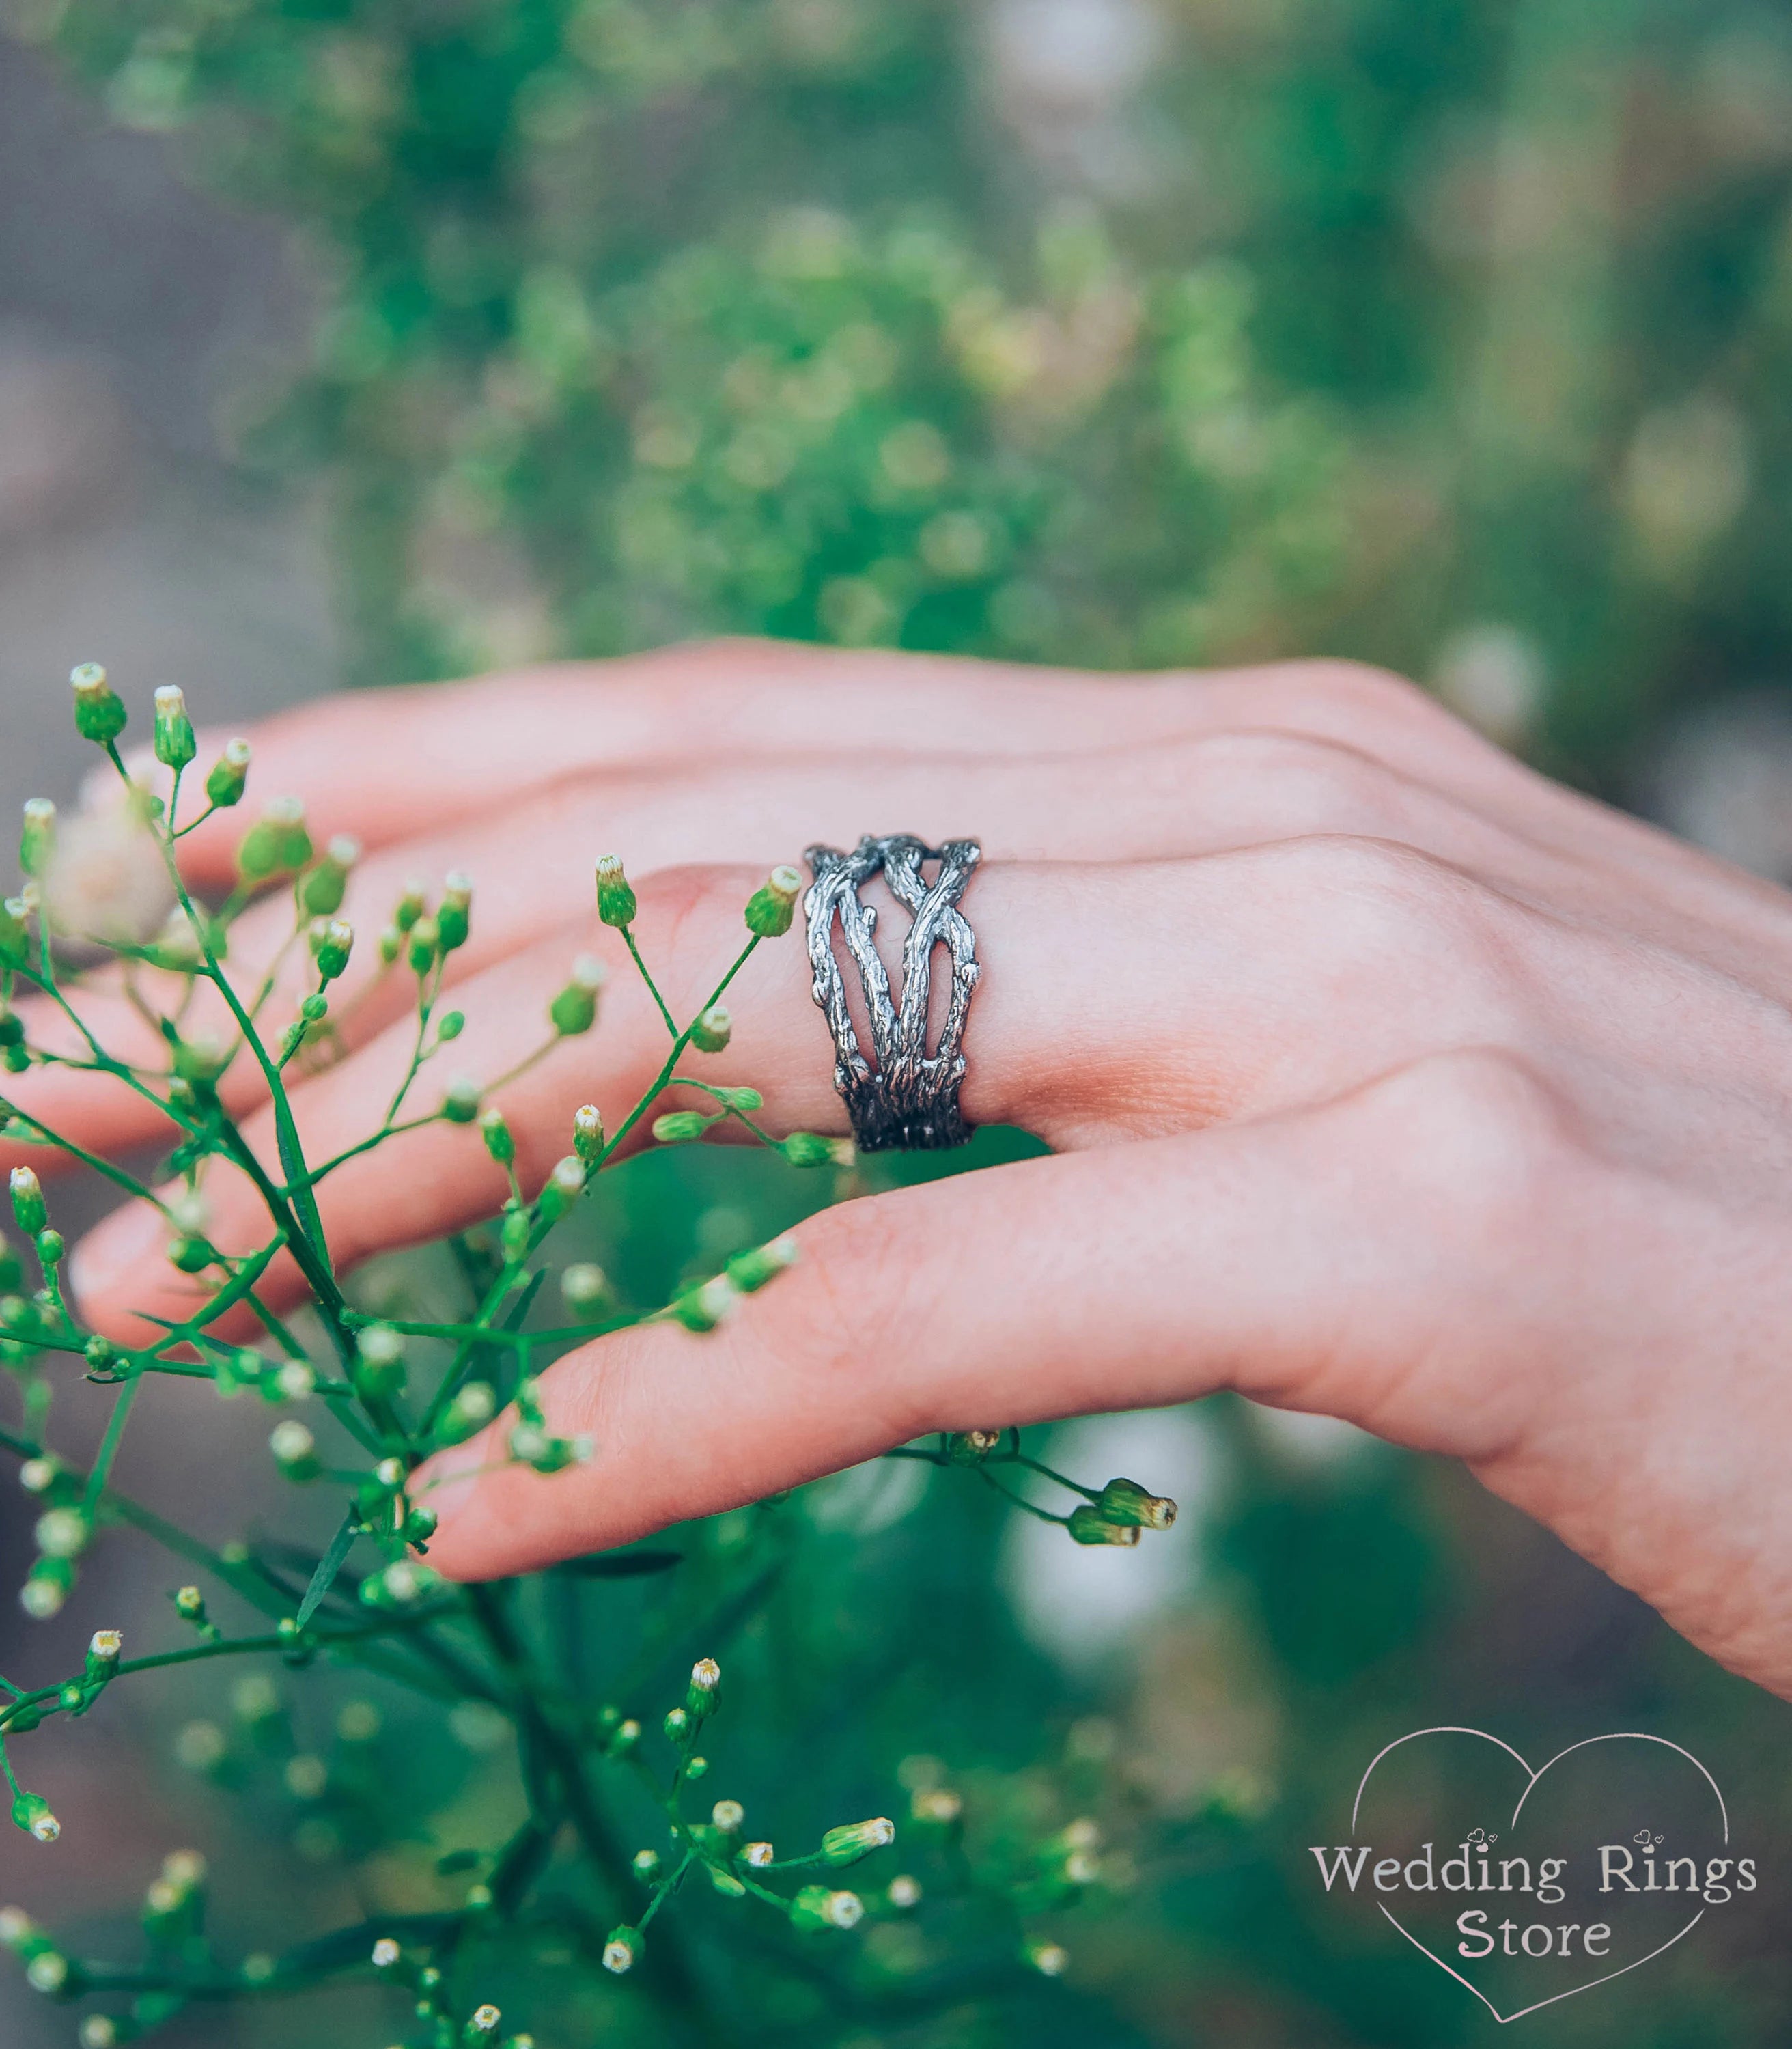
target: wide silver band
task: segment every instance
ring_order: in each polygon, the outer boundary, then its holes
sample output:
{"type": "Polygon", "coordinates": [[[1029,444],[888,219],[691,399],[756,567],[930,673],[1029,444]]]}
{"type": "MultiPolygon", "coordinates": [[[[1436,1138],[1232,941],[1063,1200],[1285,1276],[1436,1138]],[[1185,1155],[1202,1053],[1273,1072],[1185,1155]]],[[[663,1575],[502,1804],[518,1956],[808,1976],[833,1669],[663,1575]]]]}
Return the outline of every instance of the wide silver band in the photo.
{"type": "Polygon", "coordinates": [[[814,881],[805,896],[805,913],[814,1000],[827,1018],[836,1048],[835,1079],[861,1150],[936,1149],[959,1145],[970,1136],[958,1104],[966,1064],[962,1047],[970,999],[980,975],[974,934],[958,904],[982,855],[978,842],[950,840],[935,850],[908,834],[880,838],[865,837],[850,854],[818,845],[807,850],[814,881]],[[910,912],[912,922],[903,944],[900,1009],[892,1003],[889,978],[874,944],[877,908],[860,900],[859,889],[880,872],[891,895],[910,912]],[[933,1048],[927,1044],[934,953],[942,947],[950,955],[951,981],[945,1018],[933,1048]],[[836,923],[861,988],[872,1044],[868,1060],[855,1025],[834,939],[836,923]]]}

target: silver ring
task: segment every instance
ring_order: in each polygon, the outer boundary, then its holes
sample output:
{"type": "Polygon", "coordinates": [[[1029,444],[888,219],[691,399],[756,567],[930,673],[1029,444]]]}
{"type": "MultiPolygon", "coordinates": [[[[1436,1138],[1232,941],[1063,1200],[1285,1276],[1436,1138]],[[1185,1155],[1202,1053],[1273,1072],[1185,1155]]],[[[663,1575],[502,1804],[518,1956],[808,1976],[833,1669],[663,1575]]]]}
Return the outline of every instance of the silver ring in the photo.
{"type": "Polygon", "coordinates": [[[813,881],[804,902],[814,1000],[827,1018],[836,1048],[835,1079],[861,1151],[947,1148],[963,1142],[971,1135],[959,1107],[960,1086],[966,1067],[962,1046],[970,1002],[981,973],[971,927],[958,905],[982,851],[975,839],[952,840],[934,850],[912,834],[864,838],[851,854],[818,845],[807,850],[813,881]],[[892,1003],[889,978],[873,942],[877,911],[859,899],[861,887],[881,871],[890,892],[911,914],[912,923],[903,945],[900,1009],[892,1003]],[[874,1057],[868,1060],[855,1027],[834,940],[836,920],[861,989],[874,1057]],[[943,946],[950,954],[951,981],[947,1016],[931,1052],[928,1035],[934,951],[943,946]],[[927,865],[937,867],[931,882],[923,875],[927,865]]]}

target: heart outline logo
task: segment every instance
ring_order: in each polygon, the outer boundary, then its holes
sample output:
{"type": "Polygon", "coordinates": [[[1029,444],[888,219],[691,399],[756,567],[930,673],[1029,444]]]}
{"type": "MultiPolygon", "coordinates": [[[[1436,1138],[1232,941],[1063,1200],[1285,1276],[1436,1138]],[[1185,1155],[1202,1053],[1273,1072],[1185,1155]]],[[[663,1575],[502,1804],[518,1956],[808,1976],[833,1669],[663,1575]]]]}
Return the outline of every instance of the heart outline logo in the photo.
{"type": "MultiPolygon", "coordinates": [[[[1509,1755],[1527,1775],[1527,1783],[1513,1810],[1508,1829],[1514,1828],[1530,1794],[1553,1766],[1579,1751],[1603,1742],[1635,1740],[1656,1744],[1688,1759],[1706,1780],[1717,1802],[1725,1846],[1731,1833],[1726,1802],[1712,1773],[1693,1753],[1667,1739],[1642,1732],[1611,1732],[1568,1745],[1534,1771],[1515,1748],[1483,1730],[1459,1725],[1442,1725],[1412,1732],[1388,1744],[1371,1759],[1359,1783],[1351,1813],[1351,1835],[1355,1837],[1363,1794],[1377,1767],[1396,1749],[1425,1736],[1464,1734],[1487,1741],[1509,1755]]],[[[1705,1917],[1705,1907],[1673,1936],[1643,1957],[1596,1978],[1508,2014],[1502,2014],[1483,1992],[1417,1938],[1383,1903],[1377,1902],[1379,1910],[1397,1931],[1436,1966],[1473,1994],[1502,2025],[1626,1975],[1674,1946],[1705,1917]]]]}

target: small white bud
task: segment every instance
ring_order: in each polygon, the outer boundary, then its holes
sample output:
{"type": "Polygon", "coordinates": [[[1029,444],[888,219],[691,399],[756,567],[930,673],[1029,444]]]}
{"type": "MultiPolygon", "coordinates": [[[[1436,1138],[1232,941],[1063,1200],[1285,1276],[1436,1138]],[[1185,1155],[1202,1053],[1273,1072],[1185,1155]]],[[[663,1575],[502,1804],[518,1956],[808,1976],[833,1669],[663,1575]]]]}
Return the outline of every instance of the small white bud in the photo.
{"type": "Polygon", "coordinates": [[[562,1293],[569,1306],[577,1309],[586,1308],[602,1299],[608,1286],[603,1269],[593,1262],[579,1262],[566,1267],[561,1277],[562,1293]]]}
{"type": "Polygon", "coordinates": [[[26,1970],[27,1981],[34,1990],[47,1994],[52,1994],[61,1990],[68,1977],[68,1965],[66,1959],[57,1952],[46,1951],[33,1958],[26,1970]]]}
{"type": "Polygon", "coordinates": [[[706,1693],[713,1691],[719,1685],[721,1675],[718,1662],[712,1658],[706,1657],[698,1660],[693,1666],[690,1675],[690,1685],[699,1693],[706,1693]]]}
{"type": "Polygon", "coordinates": [[[123,1640],[122,1632],[116,1629],[103,1629],[95,1633],[90,1640],[89,1655],[95,1659],[109,1662],[115,1662],[121,1657],[123,1640]]]}
{"type": "Polygon", "coordinates": [[[87,1518],[74,1508],[52,1508],[39,1518],[33,1531],[38,1550],[46,1557],[61,1559],[76,1558],[85,1549],[91,1530],[87,1518]]]}
{"type": "Polygon", "coordinates": [[[470,2018],[469,2027],[479,2034],[489,2035],[496,2032],[501,2022],[501,2012],[496,2005],[487,2004],[477,2008],[470,2018]]]}
{"type": "Polygon", "coordinates": [[[64,1605],[67,1591],[55,1580],[35,1575],[27,1579],[18,1594],[21,1606],[27,1615],[35,1620],[48,1620],[57,1614],[64,1605]]]}
{"type": "Polygon", "coordinates": [[[855,1927],[863,1916],[864,1905],[859,1895],[849,1891],[835,1891],[830,1894],[826,1911],[826,1919],[834,1927],[845,1930],[855,1927]]]}
{"type": "Polygon", "coordinates": [[[377,1939],[371,1950],[371,1962],[375,1969],[390,1969],[399,1962],[402,1953],[398,1942],[388,1936],[377,1939]]]}
{"type": "Polygon", "coordinates": [[[1061,1975],[1069,1965],[1068,1953],[1059,1944],[1048,1942],[1029,1944],[1027,1954],[1028,1961],[1035,1969],[1044,1975],[1054,1977],[1061,1975]]]}
{"type": "Polygon", "coordinates": [[[918,1881],[911,1876],[904,1874],[892,1880],[888,1888],[888,1898],[892,1907],[903,1910],[912,1908],[918,1903],[922,1895],[922,1889],[918,1881]]]}
{"type": "Polygon", "coordinates": [[[741,1860],[750,1867],[759,1868],[768,1865],[773,1861],[775,1853],[773,1845],[770,1842],[760,1841],[745,1845],[741,1853],[741,1860]]]}
{"type": "Polygon", "coordinates": [[[725,1834],[737,1833],[744,1821],[744,1809],[741,1802],[732,1799],[723,1799],[713,1804],[711,1818],[713,1825],[725,1834]]]}
{"type": "Polygon", "coordinates": [[[270,1437],[270,1449],[277,1460],[284,1464],[297,1463],[309,1458],[315,1451],[315,1441],[312,1433],[305,1425],[293,1419],[288,1419],[276,1425],[270,1437]]]}
{"type": "Polygon", "coordinates": [[[309,1398],[316,1390],[316,1375],[312,1367],[305,1361],[292,1360],[282,1365],[277,1377],[277,1384],[283,1398],[295,1402],[309,1398]]]}

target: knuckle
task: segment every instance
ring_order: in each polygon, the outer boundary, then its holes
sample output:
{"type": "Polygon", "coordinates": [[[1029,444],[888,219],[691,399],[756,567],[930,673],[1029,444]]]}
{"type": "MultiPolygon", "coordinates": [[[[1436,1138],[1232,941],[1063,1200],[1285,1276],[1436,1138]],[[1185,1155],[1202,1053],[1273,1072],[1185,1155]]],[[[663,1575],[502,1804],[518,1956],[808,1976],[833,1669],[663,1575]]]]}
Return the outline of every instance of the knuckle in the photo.
{"type": "Polygon", "coordinates": [[[1522,1042],[1534,1005],[1524,966],[1529,931],[1523,908],[1463,871],[1412,846],[1383,838],[1343,834],[1312,834],[1254,850],[1256,904],[1295,961],[1304,964],[1312,982],[1353,1006],[1353,1014],[1395,1001],[1451,1021],[1452,1032],[1522,1042]]]}
{"type": "Polygon", "coordinates": [[[1351,746],[1320,737],[1274,728],[1236,729],[1204,737],[1197,745],[1200,760],[1218,779],[1247,784],[1263,802],[1269,815],[1294,833],[1399,838],[1409,828],[1409,810],[1395,777],[1383,764],[1351,746]]]}
{"type": "Polygon", "coordinates": [[[1342,706],[1371,722],[1444,721],[1448,717],[1424,689],[1395,672],[1370,664],[1338,658],[1277,663],[1265,671],[1263,686],[1267,701],[1284,715],[1298,717],[1315,710],[1334,710],[1342,706]]]}
{"type": "Polygon", "coordinates": [[[1479,1044],[1427,1056],[1373,1086],[1366,1101],[1384,1149],[1393,1148],[1405,1168],[1437,1194],[1436,1215],[1455,1215],[1464,1222],[1464,1254],[1479,1259],[1491,1244],[1518,1258],[1561,1210],[1565,1195],[1593,1167],[1594,1159],[1572,1106],[1526,1057],[1506,1047],[1479,1044]]]}

